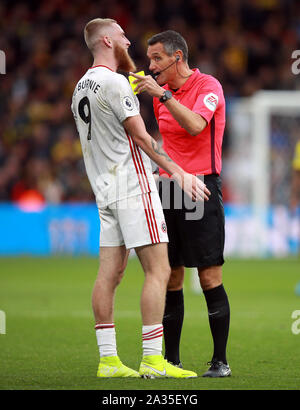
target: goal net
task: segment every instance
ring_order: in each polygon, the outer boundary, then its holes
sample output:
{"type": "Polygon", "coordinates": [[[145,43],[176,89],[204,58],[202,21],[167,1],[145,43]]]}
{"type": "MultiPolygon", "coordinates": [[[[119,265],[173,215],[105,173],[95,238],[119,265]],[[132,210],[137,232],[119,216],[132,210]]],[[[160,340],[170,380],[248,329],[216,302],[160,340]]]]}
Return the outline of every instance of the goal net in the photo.
{"type": "Polygon", "coordinates": [[[230,255],[263,257],[268,256],[285,256],[297,253],[299,248],[299,215],[289,209],[292,168],[292,162],[295,146],[300,137],[300,91],[260,91],[251,97],[240,99],[228,107],[227,120],[229,139],[229,148],[223,159],[223,179],[228,195],[228,202],[226,206],[226,237],[225,254],[230,255]]]}

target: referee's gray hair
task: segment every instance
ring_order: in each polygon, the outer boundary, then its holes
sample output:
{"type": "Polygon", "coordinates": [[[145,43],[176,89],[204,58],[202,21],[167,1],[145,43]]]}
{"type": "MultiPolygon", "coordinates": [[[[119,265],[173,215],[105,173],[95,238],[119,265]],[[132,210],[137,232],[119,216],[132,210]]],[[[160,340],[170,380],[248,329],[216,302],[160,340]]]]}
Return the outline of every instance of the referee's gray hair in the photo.
{"type": "Polygon", "coordinates": [[[92,20],[87,23],[84,29],[84,38],[87,46],[92,53],[93,54],[100,39],[100,34],[102,29],[112,25],[114,23],[118,24],[116,20],[108,18],[97,18],[92,20]]]}
{"type": "Polygon", "coordinates": [[[180,33],[172,30],[168,30],[157,34],[151,37],[148,41],[148,45],[153,45],[157,43],[162,43],[166,52],[171,57],[177,50],[181,50],[183,55],[183,61],[188,61],[188,48],[187,44],[185,40],[180,33]]]}

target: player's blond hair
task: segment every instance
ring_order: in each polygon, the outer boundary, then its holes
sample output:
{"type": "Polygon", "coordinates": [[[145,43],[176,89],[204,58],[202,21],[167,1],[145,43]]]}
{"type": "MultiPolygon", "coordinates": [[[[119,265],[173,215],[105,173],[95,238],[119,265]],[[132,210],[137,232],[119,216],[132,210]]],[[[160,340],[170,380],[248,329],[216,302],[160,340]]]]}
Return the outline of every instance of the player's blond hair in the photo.
{"type": "Polygon", "coordinates": [[[92,20],[87,23],[84,29],[84,38],[87,46],[91,52],[93,54],[94,54],[102,34],[101,32],[106,28],[114,23],[118,23],[113,19],[107,18],[97,18],[92,20]]]}

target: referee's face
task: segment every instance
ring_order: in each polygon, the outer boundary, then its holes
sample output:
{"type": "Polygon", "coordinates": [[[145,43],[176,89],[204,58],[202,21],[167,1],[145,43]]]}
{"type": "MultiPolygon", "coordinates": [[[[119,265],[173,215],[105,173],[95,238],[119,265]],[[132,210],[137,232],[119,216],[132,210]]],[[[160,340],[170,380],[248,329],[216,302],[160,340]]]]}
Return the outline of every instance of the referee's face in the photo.
{"type": "Polygon", "coordinates": [[[160,85],[166,84],[167,83],[175,78],[177,73],[176,66],[175,61],[175,56],[169,56],[166,52],[162,43],[158,43],[149,46],[147,51],[147,55],[150,61],[149,70],[156,74],[160,73],[156,78],[157,83],[160,85]]]}

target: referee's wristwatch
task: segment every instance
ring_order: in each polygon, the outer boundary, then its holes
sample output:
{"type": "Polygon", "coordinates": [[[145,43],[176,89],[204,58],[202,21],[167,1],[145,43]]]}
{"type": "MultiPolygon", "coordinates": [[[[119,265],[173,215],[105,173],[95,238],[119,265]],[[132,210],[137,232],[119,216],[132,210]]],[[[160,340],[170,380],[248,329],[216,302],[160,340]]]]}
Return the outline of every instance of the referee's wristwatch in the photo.
{"type": "Polygon", "coordinates": [[[171,91],[167,90],[165,90],[162,96],[161,96],[159,100],[161,103],[165,103],[168,100],[172,98],[172,96],[173,96],[171,91]]]}

